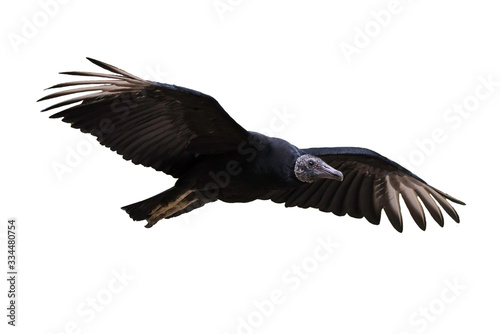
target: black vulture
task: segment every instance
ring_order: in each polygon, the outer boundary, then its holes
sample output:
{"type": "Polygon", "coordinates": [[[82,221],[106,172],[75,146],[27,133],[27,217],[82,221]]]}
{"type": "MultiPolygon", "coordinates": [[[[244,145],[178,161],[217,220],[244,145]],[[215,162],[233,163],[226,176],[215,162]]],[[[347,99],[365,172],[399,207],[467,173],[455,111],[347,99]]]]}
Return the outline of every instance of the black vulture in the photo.
{"type": "Polygon", "coordinates": [[[50,116],[50,118],[59,118],[85,133],[93,134],[100,143],[135,163],[149,167],[177,178],[174,187],[145,200],[122,207],[133,220],[146,220],[149,228],[163,218],[172,218],[218,200],[226,202],[248,202],[259,199],[282,203],[287,207],[315,208],[341,216],[346,214],[355,218],[365,217],[371,224],[380,224],[382,209],[396,230],[401,232],[403,228],[400,201],[402,197],[413,219],[422,230],[426,230],[426,219],[422,203],[436,222],[443,227],[444,221],[439,205],[458,223],[459,216],[448,200],[463,205],[461,201],[429,185],[404,167],[369,149],[353,147],[314,148],[300,149],[284,140],[245,130],[231,118],[215,99],[197,91],[173,85],[144,80],[106,63],[88,58],[93,63],[114,74],[83,72],[62,72],[62,74],[102,78],[62,83],[49,88],[81,86],[46,95],[38,101],[89,91],[94,93],[77,96],[51,106],[41,111],[72,105],[50,116]]]}

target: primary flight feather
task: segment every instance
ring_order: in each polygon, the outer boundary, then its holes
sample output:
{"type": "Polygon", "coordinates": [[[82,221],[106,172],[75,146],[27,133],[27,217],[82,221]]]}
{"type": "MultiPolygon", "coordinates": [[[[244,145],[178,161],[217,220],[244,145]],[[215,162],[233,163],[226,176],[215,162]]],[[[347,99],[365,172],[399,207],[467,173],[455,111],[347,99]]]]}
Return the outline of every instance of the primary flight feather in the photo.
{"type": "Polygon", "coordinates": [[[433,187],[403,167],[381,155],[368,149],[349,147],[300,149],[284,140],[245,130],[231,118],[214,98],[191,89],[144,80],[106,63],[88,58],[93,63],[115,74],[83,72],[62,72],[62,74],[100,78],[62,83],[49,88],[79,87],[64,90],[43,97],[40,101],[78,93],[87,93],[50,106],[42,111],[67,107],[49,117],[59,118],[84,132],[96,136],[99,142],[136,164],[140,164],[168,174],[178,179],[174,187],[145,200],[123,207],[133,220],[147,220],[147,228],[164,218],[172,218],[217,200],[228,202],[247,202],[259,199],[268,199],[286,206],[311,207],[340,216],[347,214],[356,218],[364,217],[373,224],[380,224],[382,210],[397,231],[403,231],[400,198],[404,201],[413,219],[422,230],[426,229],[425,207],[435,221],[441,226],[445,223],[440,207],[458,223],[460,218],[449,201],[460,204],[464,203],[433,187]]]}

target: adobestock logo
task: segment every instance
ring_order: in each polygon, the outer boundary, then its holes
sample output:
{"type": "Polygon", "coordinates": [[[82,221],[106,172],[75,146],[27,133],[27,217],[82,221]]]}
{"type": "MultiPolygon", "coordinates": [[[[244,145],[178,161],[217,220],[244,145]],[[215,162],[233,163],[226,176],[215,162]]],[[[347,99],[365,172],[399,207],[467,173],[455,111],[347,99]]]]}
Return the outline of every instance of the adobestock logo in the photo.
{"type": "Polygon", "coordinates": [[[214,1],[213,1],[212,5],[219,18],[219,19],[223,21],[226,17],[226,13],[233,12],[236,8],[240,6],[243,1],[244,0],[216,0],[214,1]]]}
{"type": "Polygon", "coordinates": [[[443,112],[442,117],[443,124],[433,128],[428,136],[414,140],[415,147],[404,156],[399,156],[400,162],[406,167],[412,169],[423,165],[427,159],[433,155],[439,146],[446,142],[449,138],[449,134],[457,130],[463,125],[464,121],[470,118],[473,114],[479,110],[483,102],[493,97],[497,92],[500,85],[500,81],[496,80],[491,73],[486,76],[482,75],[478,76],[477,81],[479,82],[471,93],[452,105],[443,112]]]}
{"type": "Polygon", "coordinates": [[[39,34],[42,29],[47,26],[52,18],[56,17],[60,10],[61,6],[66,4],[71,0],[42,0],[38,1],[39,8],[33,14],[21,17],[21,25],[18,32],[11,32],[7,33],[7,38],[9,41],[14,52],[19,53],[21,46],[26,45],[39,34]]]}
{"type": "MultiPolygon", "coordinates": [[[[316,244],[311,254],[305,257],[300,261],[295,263],[282,273],[281,278],[281,283],[285,286],[273,289],[269,294],[268,298],[253,301],[253,310],[245,316],[238,316],[235,331],[230,333],[243,334],[252,334],[265,323],[266,319],[270,318],[276,311],[279,305],[284,304],[291,294],[299,289],[314,273],[318,271],[321,265],[331,259],[338,249],[341,246],[331,238],[331,236],[324,237],[316,237],[316,244]]],[[[230,334],[228,331],[224,334],[230,334]]]]}
{"type": "Polygon", "coordinates": [[[387,4],[384,9],[370,11],[369,20],[362,25],[361,27],[358,25],[354,27],[354,34],[350,42],[343,41],[339,43],[340,50],[348,64],[352,62],[353,56],[361,54],[362,50],[366,49],[372,42],[376,38],[386,29],[389,27],[395,17],[403,12],[404,7],[400,0],[390,0],[387,4]]]}
{"type": "Polygon", "coordinates": [[[468,287],[465,285],[456,278],[452,280],[446,279],[443,282],[444,287],[440,291],[438,295],[430,300],[422,306],[419,306],[417,311],[414,312],[409,316],[408,321],[410,328],[400,332],[397,334],[402,334],[423,333],[428,329],[430,325],[434,323],[447,312],[453,303],[455,303],[462,294],[468,287]]]}
{"type": "Polygon", "coordinates": [[[86,332],[84,328],[97,319],[100,313],[111,307],[110,304],[116,299],[118,295],[123,293],[129,285],[135,278],[127,272],[126,268],[121,268],[121,270],[111,270],[110,275],[111,276],[105,284],[95,293],[86,298],[76,306],[76,316],[71,320],[65,323],[60,330],[48,333],[50,334],[76,334],[86,332]]]}

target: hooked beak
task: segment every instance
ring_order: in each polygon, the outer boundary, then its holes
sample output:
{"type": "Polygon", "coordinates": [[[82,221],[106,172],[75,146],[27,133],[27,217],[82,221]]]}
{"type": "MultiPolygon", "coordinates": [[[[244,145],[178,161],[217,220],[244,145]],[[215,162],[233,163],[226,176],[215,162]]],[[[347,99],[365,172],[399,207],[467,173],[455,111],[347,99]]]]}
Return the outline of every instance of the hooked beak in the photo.
{"type": "Polygon", "coordinates": [[[319,166],[317,167],[318,175],[321,178],[334,179],[339,181],[343,181],[343,174],[329,165],[324,162],[319,166]]]}

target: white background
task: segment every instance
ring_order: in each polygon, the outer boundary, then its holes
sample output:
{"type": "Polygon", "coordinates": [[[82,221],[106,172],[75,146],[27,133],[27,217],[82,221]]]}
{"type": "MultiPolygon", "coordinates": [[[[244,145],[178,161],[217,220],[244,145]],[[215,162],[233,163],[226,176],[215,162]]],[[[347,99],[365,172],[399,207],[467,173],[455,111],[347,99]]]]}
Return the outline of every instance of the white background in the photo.
{"type": "Polygon", "coordinates": [[[500,89],[499,85],[464,118],[446,111],[473,99],[481,77],[500,82],[500,21],[493,1],[401,1],[386,27],[380,27],[372,15],[391,6],[389,1],[220,1],[231,8],[220,16],[212,1],[72,1],[50,8],[48,17],[39,1],[4,2],[0,11],[3,33],[1,139],[1,261],[6,259],[5,232],[7,218],[16,217],[19,225],[18,257],[19,263],[18,328],[6,326],[7,281],[0,283],[2,331],[25,333],[400,333],[499,333],[499,282],[498,159],[500,89]],[[152,230],[130,219],[119,207],[141,200],[173,186],[174,178],[131,163],[96,143],[94,139],[39,111],[50,103],[35,103],[46,87],[74,78],[56,74],[68,70],[101,71],[84,58],[88,56],[103,60],[142,77],[188,87],[212,95],[245,129],[270,131],[300,147],[333,146],[366,146],[405,165],[432,185],[468,203],[457,207],[462,223],[456,224],[448,216],[442,229],[429,216],[427,232],[420,231],[404,208],[404,233],[397,233],[384,216],[379,227],[362,220],[259,201],[246,204],[213,203],[180,218],[160,221],[152,230]],[[59,180],[52,166],[64,163],[72,150],[87,148],[85,155],[59,180]],[[319,239],[338,242],[338,249],[318,262],[312,258],[319,239]],[[291,266],[304,264],[311,273],[300,279],[300,288],[289,282],[291,266]],[[356,37],[359,48],[349,61],[340,48],[345,43],[355,46],[356,37]],[[274,289],[283,293],[280,304],[265,304],[274,289]],[[368,27],[372,36],[362,45],[357,32],[368,27]],[[276,122],[276,112],[293,114],[286,122],[276,122]],[[428,143],[435,129],[441,129],[440,142],[428,143]],[[124,271],[128,277],[124,284],[114,280],[115,274],[124,271]],[[95,312],[87,303],[94,297],[101,303],[95,312]],[[267,312],[258,311],[255,303],[268,305],[267,312]],[[29,21],[39,26],[36,31],[28,31],[29,21]],[[425,155],[416,143],[427,143],[425,155]],[[450,291],[449,284],[460,286],[450,291]]]}

